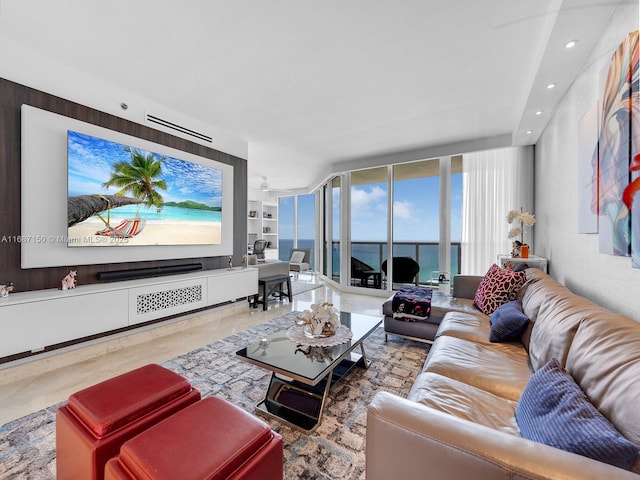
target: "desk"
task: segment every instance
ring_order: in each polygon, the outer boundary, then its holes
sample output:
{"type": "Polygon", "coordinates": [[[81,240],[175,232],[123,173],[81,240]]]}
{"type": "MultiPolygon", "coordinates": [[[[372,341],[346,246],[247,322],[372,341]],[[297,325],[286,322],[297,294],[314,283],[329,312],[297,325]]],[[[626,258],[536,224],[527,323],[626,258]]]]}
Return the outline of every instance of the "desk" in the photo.
{"type": "Polygon", "coordinates": [[[548,260],[545,258],[533,255],[531,255],[527,258],[514,258],[510,255],[500,254],[496,257],[501,268],[504,268],[507,261],[514,265],[519,264],[526,263],[529,267],[538,268],[544,272],[547,273],[548,260]]]}
{"type": "Polygon", "coordinates": [[[256,268],[258,269],[258,278],[261,279],[269,276],[276,275],[289,275],[290,267],[289,262],[278,260],[267,259],[262,261],[258,260],[258,263],[255,265],[249,265],[249,267],[256,268]]]}

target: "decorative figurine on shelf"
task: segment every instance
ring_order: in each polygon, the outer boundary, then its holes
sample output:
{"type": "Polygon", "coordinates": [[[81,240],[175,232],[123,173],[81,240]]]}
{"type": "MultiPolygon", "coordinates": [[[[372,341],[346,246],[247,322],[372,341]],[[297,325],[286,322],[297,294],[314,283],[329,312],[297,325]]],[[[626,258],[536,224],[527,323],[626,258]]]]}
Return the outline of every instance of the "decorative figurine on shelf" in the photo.
{"type": "Polygon", "coordinates": [[[247,254],[244,254],[242,257],[242,267],[247,267],[247,254]]]}
{"type": "Polygon", "coordinates": [[[516,240],[512,243],[512,247],[511,256],[514,258],[520,258],[521,252],[522,243],[520,241],[516,240]]]}
{"type": "Polygon", "coordinates": [[[229,256],[228,263],[228,268],[231,270],[233,267],[233,260],[232,256],[229,256]]]}
{"type": "Polygon", "coordinates": [[[70,270],[68,274],[64,277],[61,283],[61,289],[64,290],[72,289],[76,288],[77,282],[76,278],[77,274],[77,270],[70,270]]]}
{"type": "Polygon", "coordinates": [[[9,296],[10,295],[8,294],[14,290],[14,286],[13,282],[5,282],[4,285],[0,286],[0,298],[4,298],[9,296]]]}

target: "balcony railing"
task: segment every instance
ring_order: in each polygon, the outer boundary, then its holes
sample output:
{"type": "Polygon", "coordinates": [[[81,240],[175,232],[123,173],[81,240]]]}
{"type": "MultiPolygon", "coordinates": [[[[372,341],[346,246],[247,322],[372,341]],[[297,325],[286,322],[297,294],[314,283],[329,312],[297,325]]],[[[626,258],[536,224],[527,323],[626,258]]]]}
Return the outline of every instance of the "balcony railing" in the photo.
{"type": "MultiPolygon", "coordinates": [[[[431,282],[433,272],[439,271],[439,244],[435,242],[394,242],[393,247],[394,256],[398,257],[403,256],[410,257],[416,260],[420,266],[419,283],[427,285],[431,282]]],[[[387,244],[382,242],[351,242],[351,256],[370,266],[371,270],[380,271],[382,263],[387,257],[387,244]]],[[[451,264],[448,272],[452,275],[460,273],[461,247],[460,242],[451,242],[451,264]]],[[[334,242],[332,259],[333,277],[337,279],[340,269],[339,242],[334,242]]]]}

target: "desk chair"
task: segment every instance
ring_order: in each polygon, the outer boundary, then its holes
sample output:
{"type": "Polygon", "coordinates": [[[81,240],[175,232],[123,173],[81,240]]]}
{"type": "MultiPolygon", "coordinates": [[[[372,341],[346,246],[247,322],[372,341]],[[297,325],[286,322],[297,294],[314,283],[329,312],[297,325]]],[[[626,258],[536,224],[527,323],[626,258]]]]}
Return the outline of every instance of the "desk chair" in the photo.
{"type": "Polygon", "coordinates": [[[254,242],[253,250],[253,254],[257,256],[258,259],[263,259],[265,258],[265,254],[264,252],[269,242],[263,239],[259,239],[254,242]]]}

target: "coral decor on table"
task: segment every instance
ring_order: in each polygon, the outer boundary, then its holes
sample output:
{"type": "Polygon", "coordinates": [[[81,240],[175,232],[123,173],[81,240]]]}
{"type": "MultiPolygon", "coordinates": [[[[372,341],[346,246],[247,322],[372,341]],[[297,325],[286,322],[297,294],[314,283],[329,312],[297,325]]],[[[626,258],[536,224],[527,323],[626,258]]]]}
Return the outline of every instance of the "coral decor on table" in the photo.
{"type": "Polygon", "coordinates": [[[302,345],[317,346],[330,346],[344,343],[352,338],[352,333],[349,328],[341,324],[339,313],[330,302],[324,302],[320,304],[311,304],[311,310],[306,310],[295,319],[294,326],[288,329],[287,336],[290,340],[302,345]]]}
{"type": "Polygon", "coordinates": [[[303,328],[306,334],[315,338],[327,337],[335,334],[336,328],[340,325],[340,321],[338,313],[332,303],[326,302],[319,304],[311,304],[311,310],[305,310],[300,316],[296,317],[295,325],[303,328]]]}

